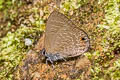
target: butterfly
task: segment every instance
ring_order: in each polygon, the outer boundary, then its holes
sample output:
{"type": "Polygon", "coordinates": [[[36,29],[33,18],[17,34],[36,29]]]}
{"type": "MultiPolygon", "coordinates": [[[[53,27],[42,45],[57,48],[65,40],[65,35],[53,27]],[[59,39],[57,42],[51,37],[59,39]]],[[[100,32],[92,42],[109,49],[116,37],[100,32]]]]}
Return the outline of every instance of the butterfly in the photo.
{"type": "Polygon", "coordinates": [[[89,48],[90,46],[90,40],[86,32],[78,27],[68,18],[63,14],[57,11],[53,11],[48,18],[46,25],[45,34],[45,40],[44,42],[45,46],[42,51],[42,53],[46,58],[46,64],[48,61],[53,64],[54,61],[61,60],[65,60],[66,58],[75,57],[81,55],[86,52],[89,48]]]}

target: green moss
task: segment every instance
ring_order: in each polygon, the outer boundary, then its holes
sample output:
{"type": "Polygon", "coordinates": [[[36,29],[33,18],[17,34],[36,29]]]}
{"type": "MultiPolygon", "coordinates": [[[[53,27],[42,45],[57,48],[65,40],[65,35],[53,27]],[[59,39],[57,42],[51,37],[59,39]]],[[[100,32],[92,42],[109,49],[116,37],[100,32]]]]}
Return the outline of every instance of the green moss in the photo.
{"type": "MultiPolygon", "coordinates": [[[[41,28],[33,28],[25,27],[21,27],[14,33],[9,32],[6,37],[2,38],[0,42],[1,46],[0,44],[0,68],[1,66],[0,70],[1,68],[0,73],[0,78],[3,79],[11,78],[9,77],[12,76],[11,74],[16,68],[19,64],[22,59],[23,59],[24,55],[29,48],[25,48],[27,47],[24,43],[24,39],[26,38],[30,38],[32,40],[33,38],[33,42],[35,40],[32,36],[38,36],[38,34],[36,33],[41,32],[40,29],[41,28]],[[32,32],[32,35],[31,34],[32,32]]],[[[30,47],[32,47],[31,45],[30,47]]]]}
{"type": "Polygon", "coordinates": [[[113,63],[110,63],[111,59],[114,59],[115,55],[118,54],[116,55],[120,54],[120,23],[119,25],[120,21],[120,10],[119,12],[120,8],[120,4],[119,6],[120,1],[118,0],[111,0],[107,1],[107,4],[105,8],[105,20],[104,18],[105,23],[101,25],[99,25],[99,27],[101,31],[101,32],[105,32],[103,34],[103,38],[101,44],[101,45],[103,48],[103,50],[101,51],[104,55],[105,56],[101,56],[101,53],[97,55],[95,55],[96,51],[92,54],[89,56],[91,56],[90,58],[93,63],[91,71],[92,72],[91,76],[91,80],[119,80],[120,78],[120,67],[117,67],[120,65],[119,60],[120,59],[116,59],[113,63]],[[92,59],[93,57],[97,57],[97,59],[92,59]],[[114,65],[111,64],[115,63],[114,64],[114,65]],[[113,66],[110,66],[111,65],[113,66]]]}
{"type": "MultiPolygon", "coordinates": [[[[105,3],[103,2],[108,3],[107,4],[104,9],[105,11],[105,15],[104,24],[99,24],[98,27],[101,32],[100,34],[104,35],[103,36],[103,37],[100,44],[101,44],[103,50],[101,51],[97,50],[95,51],[91,51],[91,52],[86,54],[92,63],[91,72],[91,80],[116,80],[120,79],[120,60],[118,59],[114,61],[113,62],[111,67],[110,64],[111,59],[114,59],[115,55],[120,53],[120,0],[109,0],[109,1],[102,0],[98,0],[99,5],[105,3]],[[105,56],[101,56],[101,53],[105,54],[103,55],[105,56]]],[[[38,15],[39,8],[34,8],[30,10],[27,11],[30,13],[35,13],[35,20],[29,24],[32,24],[29,26],[34,26],[34,28],[25,27],[21,27],[17,29],[14,33],[10,32],[8,32],[6,36],[1,39],[0,44],[0,79],[7,80],[11,80],[13,76],[12,74],[23,58],[25,53],[32,47],[28,48],[27,47],[24,43],[24,39],[27,38],[31,39],[33,42],[37,39],[34,37],[39,35],[37,34],[44,30],[45,26],[46,18],[43,19],[43,16],[48,16],[49,12],[47,9],[48,9],[48,7],[44,7],[46,8],[43,15],[41,16],[38,15]]],[[[0,2],[0,10],[4,12],[5,16],[4,18],[9,19],[11,20],[8,23],[7,28],[10,28],[12,24],[12,20],[13,22],[18,14],[17,11],[16,13],[8,14],[9,11],[7,10],[11,9],[16,11],[17,10],[15,3],[19,6],[22,5],[20,4],[22,3],[17,0],[7,0],[6,2],[2,0],[0,2]]],[[[64,0],[62,4],[60,10],[62,10],[64,12],[71,12],[81,7],[81,6],[86,4],[88,0],[64,0]]],[[[100,9],[96,9],[96,6],[93,5],[93,12],[95,13],[100,9]]],[[[89,14],[86,14],[82,15],[86,17],[89,14]]],[[[97,29],[96,32],[98,31],[97,29]]]]}

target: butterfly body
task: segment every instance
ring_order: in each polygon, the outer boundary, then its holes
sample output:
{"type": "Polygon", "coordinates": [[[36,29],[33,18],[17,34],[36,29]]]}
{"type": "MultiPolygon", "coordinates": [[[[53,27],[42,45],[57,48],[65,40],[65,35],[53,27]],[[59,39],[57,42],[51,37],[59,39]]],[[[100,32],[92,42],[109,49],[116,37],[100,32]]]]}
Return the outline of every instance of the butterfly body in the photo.
{"type": "Polygon", "coordinates": [[[50,53],[48,53],[45,51],[45,47],[42,51],[42,53],[46,58],[47,56],[46,63],[47,65],[48,63],[48,61],[52,63],[52,65],[54,61],[61,60],[65,60],[63,56],[62,56],[58,53],[54,54],[50,53]]]}
{"type": "Polygon", "coordinates": [[[63,59],[64,60],[66,58],[73,57],[81,55],[86,52],[89,48],[90,43],[89,40],[87,33],[85,32],[81,29],[77,27],[76,26],[73,22],[61,13],[57,11],[53,11],[49,17],[47,22],[45,32],[46,30],[45,35],[45,47],[43,51],[44,55],[47,57],[46,61],[50,61],[52,63],[55,61],[63,59]]]}

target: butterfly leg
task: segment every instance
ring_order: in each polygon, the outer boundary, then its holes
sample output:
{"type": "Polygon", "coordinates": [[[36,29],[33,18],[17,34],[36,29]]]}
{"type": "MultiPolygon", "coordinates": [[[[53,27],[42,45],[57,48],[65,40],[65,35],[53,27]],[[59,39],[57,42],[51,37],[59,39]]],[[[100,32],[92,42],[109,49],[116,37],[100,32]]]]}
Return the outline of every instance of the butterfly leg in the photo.
{"type": "Polygon", "coordinates": [[[51,59],[52,58],[48,58],[46,59],[46,63],[48,66],[48,60],[52,65],[52,67],[54,67],[53,62],[51,59]]]}
{"type": "Polygon", "coordinates": [[[64,57],[62,60],[67,61],[64,57]]]}

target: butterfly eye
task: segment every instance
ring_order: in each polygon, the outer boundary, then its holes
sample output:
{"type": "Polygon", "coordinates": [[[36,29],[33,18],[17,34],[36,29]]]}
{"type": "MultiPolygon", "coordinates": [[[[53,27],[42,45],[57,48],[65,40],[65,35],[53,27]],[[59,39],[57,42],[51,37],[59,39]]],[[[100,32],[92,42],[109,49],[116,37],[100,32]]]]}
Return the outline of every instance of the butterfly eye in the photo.
{"type": "Polygon", "coordinates": [[[41,52],[43,56],[44,55],[46,54],[45,48],[43,48],[41,52]]]}

